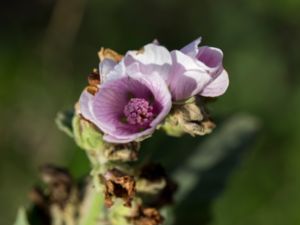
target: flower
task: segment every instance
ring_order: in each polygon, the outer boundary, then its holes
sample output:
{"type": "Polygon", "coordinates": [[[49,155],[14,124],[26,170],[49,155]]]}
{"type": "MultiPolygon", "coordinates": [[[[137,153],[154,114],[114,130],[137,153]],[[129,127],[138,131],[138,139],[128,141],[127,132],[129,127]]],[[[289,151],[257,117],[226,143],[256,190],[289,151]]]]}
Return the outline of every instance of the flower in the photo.
{"type": "MultiPolygon", "coordinates": [[[[187,75],[190,73],[196,72],[195,77],[199,78],[199,82],[205,78],[199,74],[201,71],[196,63],[195,65],[194,60],[187,56],[190,62],[186,61],[184,62],[179,61],[184,64],[189,63],[194,63],[196,71],[190,71],[189,70],[186,75],[183,69],[184,67],[180,65],[181,64],[174,59],[176,59],[165,47],[160,45],[156,43],[151,43],[144,46],[141,50],[137,51],[130,51],[126,54],[121,62],[123,67],[128,68],[132,67],[132,65],[137,64],[141,69],[144,75],[150,76],[155,72],[159,74],[163,79],[167,85],[172,96],[172,100],[174,101],[186,99],[198,93],[197,92],[193,93],[189,90],[193,90],[197,83],[194,78],[190,79],[187,75]]],[[[115,75],[110,73],[108,76],[113,78],[115,75]]],[[[109,68],[108,64],[105,68],[109,68]]],[[[189,67],[190,70],[193,68],[189,67]]]]}
{"type": "Polygon", "coordinates": [[[80,111],[83,117],[95,124],[104,134],[104,140],[113,143],[127,143],[133,141],[140,140],[152,134],[157,126],[163,121],[170,111],[172,105],[172,101],[184,101],[196,95],[211,97],[215,97],[223,94],[226,90],[229,84],[228,75],[224,69],[222,64],[223,54],[221,50],[216,48],[207,46],[199,47],[200,37],[180,50],[176,50],[170,51],[156,42],[148,44],[138,51],[129,51],[123,56],[109,49],[102,49],[99,53],[100,60],[99,69],[100,79],[99,84],[94,82],[90,86],[87,90],[83,92],[80,98],[80,111]]]}
{"type": "Polygon", "coordinates": [[[117,78],[109,80],[101,84],[100,89],[94,96],[85,90],[82,94],[79,101],[81,114],[97,126],[104,134],[104,140],[108,142],[117,143],[127,143],[139,139],[144,138],[152,134],[156,128],[168,114],[171,108],[171,96],[165,83],[159,75],[154,73],[150,76],[146,76],[141,73],[141,69],[136,64],[127,70],[125,70],[117,66],[110,73],[118,74],[117,78]]]}
{"type": "Polygon", "coordinates": [[[158,74],[166,81],[167,81],[170,74],[171,69],[172,65],[172,58],[170,53],[168,49],[163,46],[159,45],[156,41],[155,43],[151,43],[146,45],[141,49],[137,51],[128,51],[126,55],[124,56],[123,61],[125,67],[130,67],[134,64],[138,64],[139,68],[140,68],[142,73],[149,76],[153,74],[154,72],[158,74]]]}
{"type": "Polygon", "coordinates": [[[169,76],[172,65],[172,58],[170,52],[165,47],[158,45],[156,42],[145,45],[141,50],[136,50],[128,51],[121,61],[114,60],[110,58],[102,58],[99,65],[99,69],[102,83],[120,78],[120,77],[129,75],[137,71],[146,76],[150,76],[154,74],[157,74],[164,79],[163,80],[167,81],[169,76]],[[124,73],[125,70],[128,73],[124,73]]]}
{"type": "Polygon", "coordinates": [[[170,76],[170,80],[169,84],[171,92],[175,93],[175,100],[183,100],[197,94],[208,97],[216,97],[224,94],[229,84],[228,74],[223,67],[223,52],[217,48],[206,46],[198,47],[202,39],[198,38],[180,50],[181,51],[175,50],[171,52],[173,63],[173,69],[170,76]]]}
{"type": "Polygon", "coordinates": [[[228,75],[222,66],[223,54],[221,50],[216,48],[206,46],[202,47],[198,47],[201,38],[199,38],[180,50],[174,50],[170,52],[165,47],[155,43],[146,44],[140,51],[128,51],[119,64],[113,63],[110,61],[100,63],[100,70],[111,79],[115,79],[118,75],[109,72],[114,66],[128,68],[132,67],[133,64],[137,64],[143,74],[148,76],[155,72],[163,78],[167,85],[171,93],[173,101],[182,101],[198,94],[203,96],[214,97],[221,95],[225,92],[229,84],[228,75]]]}

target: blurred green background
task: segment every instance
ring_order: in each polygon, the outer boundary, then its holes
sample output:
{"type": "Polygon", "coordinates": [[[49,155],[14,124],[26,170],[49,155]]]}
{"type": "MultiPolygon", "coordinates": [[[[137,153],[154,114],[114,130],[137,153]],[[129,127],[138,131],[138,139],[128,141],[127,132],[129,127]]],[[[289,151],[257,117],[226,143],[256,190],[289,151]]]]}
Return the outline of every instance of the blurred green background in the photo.
{"type": "Polygon", "coordinates": [[[300,77],[299,70],[300,48],[300,0],[254,0],[250,1],[218,0],[127,0],[33,0],[23,1],[11,0],[0,2],[0,151],[0,225],[12,225],[18,206],[27,204],[27,192],[37,180],[37,167],[46,162],[70,167],[74,175],[78,177],[88,173],[89,167],[84,155],[71,140],[57,129],[54,121],[57,111],[72,108],[86,82],[86,76],[98,63],[97,51],[103,46],[111,48],[123,53],[128,49],[136,49],[156,38],[170,49],[182,47],[199,36],[203,36],[203,43],[221,48],[225,52],[224,65],[230,75],[231,84],[226,94],[208,106],[218,125],[214,134],[203,138],[185,138],[177,140],[160,136],[145,144],[145,150],[156,148],[154,155],[184,183],[192,173],[195,183],[176,209],[178,225],[200,225],[204,224],[221,225],[300,225],[300,77]],[[183,161],[196,164],[194,172],[178,168],[183,161]],[[204,157],[213,158],[203,170],[200,162],[204,157]],[[218,155],[226,152],[223,160],[214,160],[218,155]],[[189,162],[194,153],[200,161],[189,162]],[[234,123],[240,123],[235,131],[230,130],[234,123]],[[207,150],[199,153],[199,148],[207,150]],[[240,119],[245,122],[235,122],[240,119]],[[247,134],[247,125],[250,130],[247,134]]]}

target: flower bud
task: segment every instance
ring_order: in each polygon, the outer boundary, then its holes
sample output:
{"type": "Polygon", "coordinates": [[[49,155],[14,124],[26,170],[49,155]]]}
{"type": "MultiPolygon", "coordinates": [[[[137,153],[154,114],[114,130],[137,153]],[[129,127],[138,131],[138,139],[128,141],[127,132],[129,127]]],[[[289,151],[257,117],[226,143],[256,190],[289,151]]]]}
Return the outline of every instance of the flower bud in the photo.
{"type": "Polygon", "coordinates": [[[179,105],[174,105],[172,110],[170,114],[167,118],[163,126],[162,127],[168,135],[178,137],[182,136],[185,132],[193,136],[199,135],[200,136],[211,133],[215,125],[209,118],[203,107],[199,102],[194,101],[183,104],[179,105]]]}
{"type": "Polygon", "coordinates": [[[104,144],[102,136],[103,136],[101,132],[97,127],[87,120],[83,119],[80,115],[75,115],[72,122],[73,128],[74,138],[76,142],[79,146],[85,150],[91,151],[95,151],[102,150],[104,146],[104,144]]]}

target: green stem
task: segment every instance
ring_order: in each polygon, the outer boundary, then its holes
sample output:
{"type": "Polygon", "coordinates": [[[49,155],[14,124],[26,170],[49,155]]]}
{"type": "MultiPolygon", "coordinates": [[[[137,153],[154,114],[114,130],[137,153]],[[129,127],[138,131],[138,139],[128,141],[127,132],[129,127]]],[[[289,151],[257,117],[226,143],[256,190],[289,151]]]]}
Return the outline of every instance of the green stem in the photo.
{"type": "Polygon", "coordinates": [[[85,200],[83,204],[82,214],[81,218],[79,222],[79,225],[97,225],[102,218],[101,212],[102,212],[105,206],[104,205],[104,196],[98,193],[97,192],[96,190],[91,187],[90,186],[87,195],[88,195],[85,200]]]}

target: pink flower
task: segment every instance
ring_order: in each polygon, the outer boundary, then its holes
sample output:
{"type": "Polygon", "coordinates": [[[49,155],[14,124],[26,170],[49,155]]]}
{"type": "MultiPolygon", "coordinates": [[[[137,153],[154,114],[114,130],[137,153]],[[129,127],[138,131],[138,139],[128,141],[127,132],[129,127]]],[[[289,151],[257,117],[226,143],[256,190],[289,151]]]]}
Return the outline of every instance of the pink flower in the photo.
{"type": "Polygon", "coordinates": [[[104,134],[104,140],[115,143],[125,143],[144,138],[152,134],[156,128],[168,114],[171,108],[171,96],[167,87],[163,79],[158,74],[154,73],[149,76],[142,74],[138,66],[134,65],[130,70],[121,70],[125,68],[116,66],[115,70],[110,71],[111,75],[118,74],[118,78],[112,77],[101,84],[100,90],[94,96],[86,91],[83,92],[79,100],[80,106],[80,111],[82,115],[96,125],[104,134]]]}
{"type": "Polygon", "coordinates": [[[226,90],[229,84],[228,75],[224,69],[222,64],[223,54],[221,50],[216,48],[205,46],[199,48],[200,38],[180,50],[176,50],[169,52],[165,47],[161,46],[157,43],[152,43],[145,45],[140,51],[128,51],[121,61],[117,62],[112,59],[105,58],[101,61],[99,66],[100,78],[101,83],[98,92],[94,95],[84,90],[79,101],[81,114],[97,126],[104,134],[104,139],[109,142],[120,143],[124,143],[142,139],[152,134],[156,128],[164,119],[170,111],[172,105],[172,101],[180,101],[185,100],[198,94],[202,96],[215,97],[223,94],[226,90]]]}
{"type": "MultiPolygon", "coordinates": [[[[150,76],[154,71],[160,75],[165,81],[171,93],[173,101],[179,101],[187,99],[198,94],[203,96],[214,97],[221,95],[226,91],[229,81],[227,72],[224,70],[222,62],[223,58],[223,54],[221,50],[216,48],[206,46],[202,47],[198,47],[200,41],[200,37],[179,51],[175,50],[170,53],[166,48],[155,43],[149,44],[139,51],[129,51],[122,60],[119,66],[127,68],[134,64],[138,65],[144,75],[150,76]]],[[[111,77],[117,77],[112,72],[111,77]]]]}
{"type": "Polygon", "coordinates": [[[223,53],[220,49],[213,47],[206,46],[198,47],[202,39],[198,38],[183,48],[179,51],[175,50],[171,52],[173,60],[174,69],[171,78],[171,90],[177,88],[178,83],[182,83],[186,85],[180,88],[182,89],[181,93],[176,96],[178,100],[186,98],[196,94],[203,96],[210,97],[216,97],[224,94],[227,89],[229,84],[229,80],[228,75],[226,71],[223,67],[223,53]],[[194,83],[190,81],[194,79],[194,83]]]}

